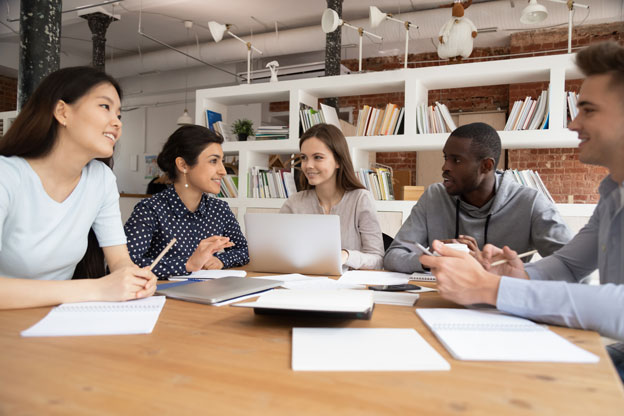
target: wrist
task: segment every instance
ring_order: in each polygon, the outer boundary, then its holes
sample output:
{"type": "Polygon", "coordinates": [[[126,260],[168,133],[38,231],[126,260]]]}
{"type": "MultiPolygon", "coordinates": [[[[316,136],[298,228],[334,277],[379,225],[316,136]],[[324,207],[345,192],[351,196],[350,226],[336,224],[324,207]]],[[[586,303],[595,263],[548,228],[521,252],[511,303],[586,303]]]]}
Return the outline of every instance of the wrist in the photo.
{"type": "Polygon", "coordinates": [[[496,306],[501,278],[502,277],[493,273],[485,272],[488,274],[487,279],[487,289],[484,293],[485,297],[484,302],[491,305],[496,306]]]}

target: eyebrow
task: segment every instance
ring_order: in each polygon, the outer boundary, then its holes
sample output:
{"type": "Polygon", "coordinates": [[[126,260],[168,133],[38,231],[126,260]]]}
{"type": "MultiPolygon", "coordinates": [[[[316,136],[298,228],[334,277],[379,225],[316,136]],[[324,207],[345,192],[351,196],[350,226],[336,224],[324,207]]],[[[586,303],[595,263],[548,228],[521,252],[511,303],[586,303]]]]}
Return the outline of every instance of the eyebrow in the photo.
{"type": "Polygon", "coordinates": [[[210,154],[212,155],[208,155],[208,157],[215,157],[222,158],[222,156],[218,154],[210,154]]]}

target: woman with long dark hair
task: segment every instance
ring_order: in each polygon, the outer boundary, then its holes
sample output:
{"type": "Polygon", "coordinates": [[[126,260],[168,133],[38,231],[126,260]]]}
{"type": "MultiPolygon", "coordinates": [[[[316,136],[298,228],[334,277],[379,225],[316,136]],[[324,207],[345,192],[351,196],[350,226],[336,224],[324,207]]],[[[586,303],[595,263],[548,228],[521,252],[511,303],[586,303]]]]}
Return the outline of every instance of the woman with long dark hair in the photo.
{"type": "Polygon", "coordinates": [[[381,229],[372,197],[359,181],[355,175],[346,140],[341,131],[336,126],[325,124],[317,124],[309,129],[301,136],[299,145],[301,153],[303,175],[301,181],[302,191],[291,196],[283,205],[280,212],[302,214],[331,214],[340,216],[342,251],[343,264],[354,269],[383,269],[383,241],[381,229]]]}
{"type": "Polygon", "coordinates": [[[247,243],[236,219],[226,202],[208,195],[219,193],[221,181],[226,173],[223,163],[222,138],[211,130],[197,125],[187,125],[179,128],[169,137],[157,159],[157,163],[174,185],[137,204],[125,227],[130,254],[133,261],[141,266],[150,264],[173,237],[178,241],[152,271],[161,278],[186,274],[203,269],[220,269],[241,266],[249,262],[247,243]]]}
{"type": "Polygon", "coordinates": [[[59,70],[45,78],[30,98],[4,137],[0,138],[0,264],[0,308],[32,307],[79,301],[120,301],[150,296],[155,290],[156,276],[148,269],[135,266],[129,256],[121,222],[115,176],[107,165],[96,159],[107,161],[112,157],[115,143],[121,136],[121,89],[114,79],[101,71],[88,67],[73,67],[59,70]],[[103,273],[105,259],[111,273],[99,279],[70,280],[87,249],[90,228],[98,246],[91,251],[96,255],[85,259],[84,269],[103,273]]]}

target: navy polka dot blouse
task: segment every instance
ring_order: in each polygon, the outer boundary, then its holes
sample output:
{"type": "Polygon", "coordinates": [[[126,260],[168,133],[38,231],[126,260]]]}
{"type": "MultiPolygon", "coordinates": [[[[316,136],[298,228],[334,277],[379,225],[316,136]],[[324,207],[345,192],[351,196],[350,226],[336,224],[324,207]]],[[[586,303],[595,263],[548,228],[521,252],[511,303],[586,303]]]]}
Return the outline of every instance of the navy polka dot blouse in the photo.
{"type": "Polygon", "coordinates": [[[178,241],[157,265],[153,271],[159,278],[189,274],[186,270],[186,262],[202,240],[215,235],[228,237],[236,245],[214,255],[223,263],[225,268],[241,266],[249,262],[248,246],[236,218],[226,202],[204,194],[196,211],[192,212],[187,209],[176,192],[175,187],[171,186],[165,190],[149,198],[143,200],[136,205],[124,228],[128,240],[127,244],[132,261],[140,267],[149,266],[174,236],[178,241]]]}

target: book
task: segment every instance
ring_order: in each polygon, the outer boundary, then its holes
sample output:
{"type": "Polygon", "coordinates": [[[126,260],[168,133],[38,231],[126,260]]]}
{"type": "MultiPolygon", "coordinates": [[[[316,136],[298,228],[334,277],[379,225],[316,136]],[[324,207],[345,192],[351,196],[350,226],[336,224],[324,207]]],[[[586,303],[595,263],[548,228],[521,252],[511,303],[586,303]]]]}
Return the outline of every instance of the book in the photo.
{"type": "Polygon", "coordinates": [[[208,128],[214,131],[215,131],[214,124],[214,123],[222,121],[222,116],[220,113],[209,110],[206,110],[206,117],[208,128]]]}
{"type": "Polygon", "coordinates": [[[55,307],[41,320],[31,327],[21,332],[22,337],[73,336],[129,334],[146,334],[151,333],[157,321],[165,302],[165,296],[152,296],[152,297],[124,302],[89,302],[67,303],[55,307]]]}
{"type": "Polygon", "coordinates": [[[483,361],[520,361],[594,363],[599,361],[599,357],[575,345],[543,326],[523,318],[507,315],[495,310],[480,310],[433,308],[414,310],[454,358],[462,360],[483,361]]]}

